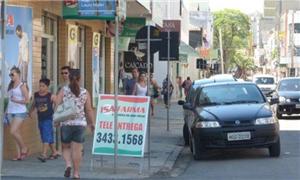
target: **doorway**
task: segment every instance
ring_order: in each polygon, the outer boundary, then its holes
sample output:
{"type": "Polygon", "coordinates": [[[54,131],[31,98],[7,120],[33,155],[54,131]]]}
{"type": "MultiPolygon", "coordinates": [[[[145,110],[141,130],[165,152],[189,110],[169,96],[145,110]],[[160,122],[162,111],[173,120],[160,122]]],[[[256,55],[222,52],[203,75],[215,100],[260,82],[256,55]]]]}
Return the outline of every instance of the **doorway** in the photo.
{"type": "Polygon", "coordinates": [[[41,78],[46,78],[50,79],[51,82],[50,89],[51,92],[55,92],[57,89],[58,84],[57,65],[57,17],[49,14],[50,13],[45,12],[42,16],[42,30],[43,28],[41,47],[41,78]]]}

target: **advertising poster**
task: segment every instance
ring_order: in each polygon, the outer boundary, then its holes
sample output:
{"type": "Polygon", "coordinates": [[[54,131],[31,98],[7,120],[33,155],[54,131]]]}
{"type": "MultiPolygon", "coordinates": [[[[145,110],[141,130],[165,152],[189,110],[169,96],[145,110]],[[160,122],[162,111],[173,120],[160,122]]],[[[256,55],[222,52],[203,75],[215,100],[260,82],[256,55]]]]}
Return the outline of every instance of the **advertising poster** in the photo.
{"type": "Polygon", "coordinates": [[[114,107],[114,95],[99,95],[99,101],[97,109],[97,116],[94,135],[93,144],[92,154],[101,155],[114,155],[114,113],[117,112],[118,114],[118,122],[117,126],[118,130],[118,149],[117,151],[119,156],[143,157],[144,155],[145,140],[146,136],[149,105],[150,99],[146,96],[126,96],[122,95],[118,96],[118,107],[114,107]]]}
{"type": "Polygon", "coordinates": [[[100,90],[100,57],[99,59],[100,53],[100,33],[98,33],[94,32],[93,35],[92,56],[92,63],[93,81],[93,107],[96,107],[97,105],[98,97],[100,90]]]}
{"type": "Polygon", "coordinates": [[[78,46],[78,26],[74,25],[68,25],[68,65],[72,68],[79,68],[78,55],[77,44],[78,46]]]}
{"type": "Polygon", "coordinates": [[[20,69],[21,81],[27,84],[30,92],[32,91],[32,31],[32,10],[31,8],[12,6],[7,6],[6,11],[6,22],[7,20],[6,26],[5,53],[5,72],[3,72],[4,80],[4,87],[6,90],[10,81],[9,73],[11,68],[15,66],[20,69]]]}

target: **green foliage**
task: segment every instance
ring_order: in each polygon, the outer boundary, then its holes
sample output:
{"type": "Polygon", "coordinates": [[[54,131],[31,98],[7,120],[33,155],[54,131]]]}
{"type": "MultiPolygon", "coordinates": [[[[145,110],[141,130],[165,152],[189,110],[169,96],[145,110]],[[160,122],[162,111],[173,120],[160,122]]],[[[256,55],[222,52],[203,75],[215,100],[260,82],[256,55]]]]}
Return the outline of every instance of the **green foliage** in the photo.
{"type": "Polygon", "coordinates": [[[247,71],[252,70],[255,68],[255,64],[254,63],[253,58],[247,55],[247,53],[241,50],[238,50],[234,55],[232,59],[231,60],[231,66],[236,67],[238,67],[237,68],[239,72],[239,77],[242,78],[246,78],[246,75],[247,71]]]}
{"type": "Polygon", "coordinates": [[[247,48],[249,44],[248,42],[248,38],[250,34],[250,21],[249,17],[245,14],[238,10],[230,9],[226,9],[224,10],[215,12],[214,15],[214,43],[218,48],[219,46],[219,29],[223,30],[222,31],[222,42],[224,58],[224,63],[229,64],[230,62],[228,61],[233,59],[237,50],[247,48]]]}
{"type": "Polygon", "coordinates": [[[273,60],[277,60],[279,57],[279,53],[277,48],[276,48],[272,50],[271,55],[271,59],[273,60]]]}

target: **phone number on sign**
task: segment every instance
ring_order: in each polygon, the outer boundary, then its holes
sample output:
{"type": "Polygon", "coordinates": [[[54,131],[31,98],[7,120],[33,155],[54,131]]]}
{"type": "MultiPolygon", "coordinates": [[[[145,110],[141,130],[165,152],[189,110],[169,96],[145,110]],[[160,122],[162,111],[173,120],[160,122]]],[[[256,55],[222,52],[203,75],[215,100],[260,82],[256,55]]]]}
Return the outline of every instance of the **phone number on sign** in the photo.
{"type": "MultiPolygon", "coordinates": [[[[142,145],[143,143],[143,135],[137,135],[127,134],[123,134],[120,141],[118,141],[118,145],[119,144],[123,143],[121,144],[134,145],[142,145]]],[[[97,132],[97,137],[96,142],[99,143],[114,143],[113,134],[111,133],[103,133],[99,132],[98,134],[97,132]]]]}

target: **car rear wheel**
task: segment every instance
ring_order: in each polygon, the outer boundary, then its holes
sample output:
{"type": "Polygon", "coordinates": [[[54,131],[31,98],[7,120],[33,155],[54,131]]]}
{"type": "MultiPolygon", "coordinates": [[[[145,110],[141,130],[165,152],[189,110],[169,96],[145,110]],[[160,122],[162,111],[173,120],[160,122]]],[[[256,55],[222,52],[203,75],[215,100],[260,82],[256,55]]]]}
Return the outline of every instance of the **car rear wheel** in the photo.
{"type": "Polygon", "coordinates": [[[206,150],[200,142],[198,138],[197,137],[193,137],[191,138],[192,140],[192,148],[193,158],[196,160],[200,160],[205,158],[205,152],[206,150]]]}
{"type": "Polygon", "coordinates": [[[283,115],[279,113],[277,109],[276,114],[276,116],[278,119],[282,119],[283,116],[281,116],[283,115]]]}
{"type": "Polygon", "coordinates": [[[279,157],[280,155],[280,139],[278,138],[277,142],[272,145],[269,147],[269,151],[270,157],[279,157]]]}
{"type": "Polygon", "coordinates": [[[183,133],[184,143],[185,145],[189,145],[189,133],[187,124],[185,123],[183,127],[183,133]]]}

